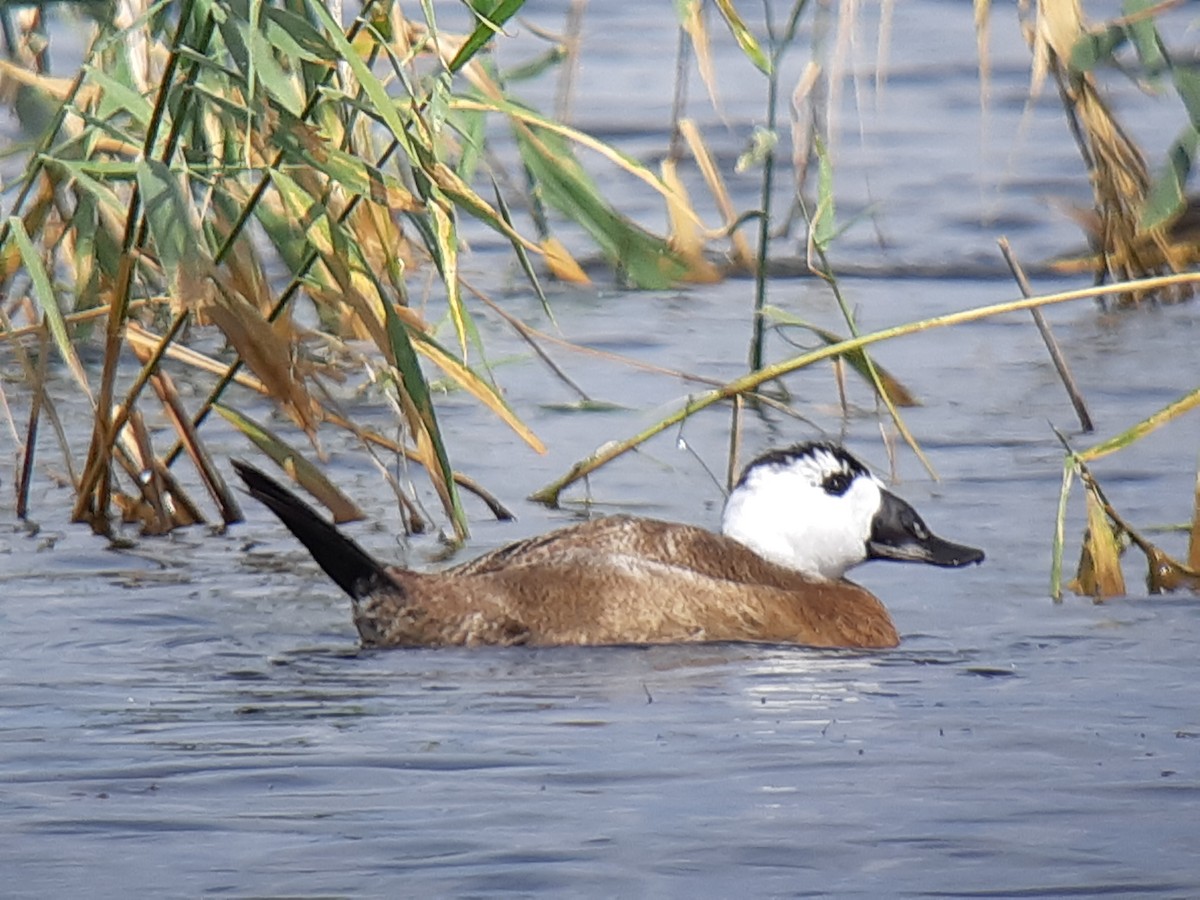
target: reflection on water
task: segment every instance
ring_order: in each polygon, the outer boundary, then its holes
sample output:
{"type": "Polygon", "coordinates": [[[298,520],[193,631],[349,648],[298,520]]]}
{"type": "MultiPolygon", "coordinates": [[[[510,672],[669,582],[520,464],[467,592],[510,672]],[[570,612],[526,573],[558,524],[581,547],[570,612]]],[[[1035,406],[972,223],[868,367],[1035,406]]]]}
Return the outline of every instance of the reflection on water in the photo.
{"type": "MultiPolygon", "coordinates": [[[[1194,596],[1051,605],[1044,595],[1062,452],[1047,422],[1070,429],[1070,411],[1028,318],[1011,318],[881,346],[877,356],[926,402],[905,415],[943,477],[933,484],[902,454],[898,488],[937,530],[988,550],[985,566],[953,573],[877,563],[855,573],[891,607],[905,640],[899,650],[871,655],[758,646],[360,652],[344,601],[268,514],[247,504],[248,523],[221,537],[198,530],[115,552],[68,521],[65,493],[39,480],[33,504],[45,530],[30,535],[0,509],[0,859],[5,896],[387,895],[922,896],[1200,895],[1195,845],[1200,809],[1198,611],[1194,596]]],[[[556,357],[595,397],[625,406],[597,417],[566,412],[534,361],[499,369],[509,401],[554,451],[536,460],[472,404],[447,401],[441,413],[459,464],[518,510],[517,524],[475,519],[472,554],[570,519],[520,500],[604,440],[640,430],[689,388],[670,379],[555,350],[556,357]]],[[[871,141],[845,144],[841,189],[856,189],[846,172],[870,170],[893,260],[968,259],[996,236],[978,225],[979,191],[961,186],[982,171],[977,154],[947,162],[962,142],[912,133],[910,112],[886,134],[889,164],[873,159],[871,141]]],[[[553,303],[562,332],[656,363],[727,378],[743,367],[750,286],[733,282],[661,296],[559,292],[553,303]]],[[[1104,433],[1126,427],[1196,383],[1194,306],[1107,317],[1081,306],[1049,313],[1104,433]]],[[[602,506],[715,525],[721,497],[697,463],[666,438],[593,479],[589,489],[602,506]]],[[[1117,506],[1138,524],[1182,521],[1190,512],[1194,454],[1200,435],[1194,416],[1097,468],[1117,506]]],[[[907,38],[893,45],[892,110],[912,91],[928,129],[978,136],[970,5],[918,2],[915,15],[962,31],[962,63],[904,71],[907,38]]],[[[865,329],[1011,297],[1016,292],[1000,280],[845,281],[865,329]]],[[[1077,172],[1066,130],[1034,142],[1039,173],[1005,188],[1014,242],[1032,248],[1070,246],[1070,228],[1028,213],[1039,191],[1077,172]]],[[[387,533],[397,515],[377,501],[377,478],[333,445],[335,475],[383,527],[354,532],[379,555],[424,565],[442,550],[432,536],[402,547],[387,533]]],[[[808,280],[777,280],[771,300],[821,325],[838,325],[826,291],[808,280]]],[[[869,398],[852,383],[846,436],[856,453],[888,472],[869,398]]],[[[825,369],[788,380],[798,405],[837,434],[837,394],[825,369]]],[[[729,422],[724,411],[689,422],[682,436],[719,471],[729,422]]],[[[812,435],[808,427],[766,411],[746,424],[752,450],[812,435]]],[[[506,331],[481,316],[479,324],[494,359],[527,353],[506,331]]],[[[882,252],[868,229],[852,230],[839,249],[864,265],[882,252]]],[[[994,96],[1023,96],[1027,75],[997,62],[994,96]]],[[[585,115],[629,127],[622,109],[588,106],[585,115]]],[[[538,301],[516,296],[514,311],[544,325],[538,301]]],[[[213,440],[242,455],[246,445],[211,422],[213,440]]],[[[635,138],[659,148],[661,132],[634,125],[635,138]]],[[[652,60],[631,34],[618,52],[652,60]]],[[[998,102],[995,116],[1021,116],[1021,104],[998,102]]],[[[489,271],[496,259],[476,254],[465,262],[489,271]]]]}

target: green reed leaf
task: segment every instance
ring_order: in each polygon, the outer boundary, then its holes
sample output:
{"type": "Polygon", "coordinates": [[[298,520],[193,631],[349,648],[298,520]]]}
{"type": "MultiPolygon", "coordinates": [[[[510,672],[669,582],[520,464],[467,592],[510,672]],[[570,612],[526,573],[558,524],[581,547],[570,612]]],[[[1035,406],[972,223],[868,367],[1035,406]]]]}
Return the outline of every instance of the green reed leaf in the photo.
{"type": "Polygon", "coordinates": [[[179,176],[163,163],[153,160],[144,160],[138,165],[137,178],[146,222],[163,268],[173,280],[178,278],[181,265],[195,266],[204,250],[205,242],[193,227],[191,210],[181,191],[179,176]]]}
{"type": "Polygon", "coordinates": [[[321,33],[307,18],[290,10],[269,4],[264,10],[265,15],[262,21],[268,41],[286,57],[314,63],[335,64],[339,59],[338,55],[321,33]]]}
{"type": "MultiPolygon", "coordinates": [[[[409,400],[432,449],[435,460],[426,460],[429,474],[460,539],[465,538],[468,533],[466,513],[462,506],[446,448],[440,431],[428,386],[406,328],[390,302],[384,302],[385,324],[394,365],[402,381],[402,389],[409,400]],[[436,465],[428,465],[436,460],[436,465]]],[[[417,438],[418,449],[422,442],[417,438]]]]}
{"type": "Polygon", "coordinates": [[[745,55],[762,73],[769,76],[772,72],[773,67],[771,61],[730,0],[716,0],[716,6],[727,26],[745,55]]]}
{"type": "Polygon", "coordinates": [[[1200,69],[1192,65],[1176,64],[1172,69],[1172,78],[1177,91],[1188,113],[1191,123],[1194,128],[1200,129],[1200,69]]]}
{"type": "Polygon", "coordinates": [[[1125,29],[1141,64],[1144,73],[1154,78],[1168,67],[1168,61],[1164,52],[1162,41],[1153,17],[1144,14],[1155,6],[1161,6],[1160,0],[1125,0],[1124,9],[1126,22],[1125,29]]]}
{"type": "Polygon", "coordinates": [[[1115,64],[1115,52],[1129,39],[1126,30],[1122,27],[1113,25],[1097,33],[1088,33],[1079,38],[1072,48],[1069,64],[1072,70],[1079,73],[1088,72],[1100,66],[1115,64]]]}
{"type": "Polygon", "coordinates": [[[501,32],[503,26],[524,4],[524,0],[498,0],[494,2],[487,0],[476,0],[469,4],[477,17],[477,25],[448,65],[449,72],[454,73],[458,71],[496,34],[501,32]]]}
{"type": "Polygon", "coordinates": [[[298,116],[304,111],[306,99],[301,93],[295,80],[285,72],[274,55],[276,51],[264,33],[252,23],[243,23],[242,28],[242,37],[248,49],[249,67],[247,74],[247,81],[250,85],[254,76],[272,98],[291,114],[298,116]]]}
{"type": "Polygon", "coordinates": [[[1086,462],[1094,461],[1126,447],[1200,405],[1200,388],[1196,388],[1117,435],[1077,454],[1080,459],[1086,462]]]}
{"type": "Polygon", "coordinates": [[[87,70],[87,80],[102,89],[102,100],[96,112],[96,117],[103,120],[120,113],[128,114],[138,126],[144,129],[152,115],[153,107],[149,99],[143,96],[129,84],[114,77],[110,73],[99,67],[89,66],[87,70]]]}
{"type": "Polygon", "coordinates": [[[347,38],[340,23],[334,20],[328,9],[321,3],[313,3],[310,8],[317,19],[324,25],[328,39],[342,62],[349,66],[371,108],[371,113],[381,121],[409,159],[416,160],[418,155],[408,128],[399,113],[398,106],[381,82],[347,38]]]}
{"type": "Polygon", "coordinates": [[[34,301],[41,310],[58,352],[85,394],[92,396],[85,372],[72,343],[49,276],[41,256],[37,251],[26,230],[23,220],[18,216],[12,216],[8,219],[9,233],[16,245],[24,268],[30,279],[34,301]]]}
{"type": "Polygon", "coordinates": [[[815,137],[815,149],[818,160],[818,194],[817,205],[810,224],[813,241],[823,250],[827,250],[837,233],[835,197],[833,184],[834,176],[832,158],[824,142],[818,133],[815,137]]]}
{"type": "Polygon", "coordinates": [[[687,272],[686,262],[679,258],[665,241],[619,213],[604,199],[598,187],[578,162],[571,147],[561,136],[546,129],[527,125],[515,129],[521,157],[536,183],[542,199],[581,225],[604,252],[605,256],[639,288],[662,289],[678,282],[687,272]]]}
{"type": "Polygon", "coordinates": [[[1200,144],[1200,132],[1195,125],[1188,125],[1182,134],[1169,149],[1166,164],[1150,185],[1139,222],[1139,229],[1146,230],[1161,226],[1173,219],[1186,203],[1185,186],[1200,144]]]}

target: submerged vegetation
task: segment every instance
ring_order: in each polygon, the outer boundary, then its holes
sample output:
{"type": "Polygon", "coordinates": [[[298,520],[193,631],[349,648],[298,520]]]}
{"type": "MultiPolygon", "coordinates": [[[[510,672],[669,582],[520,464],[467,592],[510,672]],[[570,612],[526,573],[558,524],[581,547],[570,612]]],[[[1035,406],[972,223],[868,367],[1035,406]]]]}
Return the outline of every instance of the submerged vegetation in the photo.
{"type": "MultiPolygon", "coordinates": [[[[455,29],[443,27],[429,3],[413,18],[398,3],[368,0],[344,23],[337,5],[310,0],[263,3],[186,1],[78,7],[72,14],[90,30],[83,60],[70,80],[49,75],[40,10],[4,8],[8,57],[0,66],[9,99],[35,143],[0,224],[1,330],[32,394],[20,449],[17,509],[25,517],[41,432],[54,431],[76,499],[74,517],[107,535],[117,513],[152,534],[204,520],[174,471],[182,455],[193,463],[224,524],[240,519],[238,504],[205,446],[203,424],[214,411],[245,435],[345,522],[361,514],[320,472],[322,428],[343,428],[357,439],[391,481],[410,531],[425,526],[411,486],[398,484],[387,463],[401,456],[422,466],[458,539],[468,532],[460,492],[474,492],[501,518],[506,507],[453,467],[454,454],[439,425],[432,383],[440,379],[473,396],[535,451],[545,450],[492,379],[474,317],[483,306],[506,314],[462,273],[464,228],[483,229],[508,245],[531,290],[549,307],[540,279],[585,283],[603,264],[622,285],[641,290],[753,273],[753,334],[745,377],[713,385],[637,436],[611,441],[534,495],[546,503],[603,464],[709,405],[745,397],[778,404],[770,386],[788,372],[829,359],[870,383],[898,434],[925,460],[900,411],[913,400],[899,377],[876,366],[869,348],[879,341],[1021,309],[1095,296],[1131,303],[1185,297],[1196,281],[1184,183],[1200,141],[1200,77],[1164,49],[1152,5],[1133,3],[1122,21],[1089,29],[1074,4],[1038,3],[1029,22],[1035,83],[1054,78],[1088,170],[1096,202],[1086,221],[1095,256],[1085,262],[1103,287],[982,308],[861,335],[826,253],[839,236],[827,109],[841,76],[827,5],[796,0],[782,17],[750,26],[731,3],[678,2],[680,37],[676,76],[682,94],[691,59],[712,91],[711,28],[727,29],[764,82],[767,124],[738,163],[762,176],[759,209],[738,210],[699,129],[676,108],[668,153],[657,171],[566,122],[567,85],[554,115],[536,111],[519,97],[524,80],[558,70],[566,83],[577,60],[579,19],[519,65],[504,69],[490,50],[522,2],[472,2],[455,29]],[[1134,72],[1123,54],[1132,47],[1141,77],[1175,87],[1189,118],[1155,177],[1104,102],[1097,76],[1107,65],[1134,72]],[[806,267],[829,284],[845,322],[848,337],[792,319],[768,303],[771,236],[796,221],[805,224],[806,267]],[[352,362],[394,406],[404,441],[356,423],[325,384],[342,376],[352,362]],[[669,228],[659,235],[613,206],[583,163],[595,156],[655,194],[669,228]],[[53,351],[93,409],[90,445],[82,458],[69,446],[45,377],[53,351]],[[811,59],[794,89],[792,166],[779,156],[780,63],[811,17],[811,59]],[[268,398],[311,443],[308,451],[292,446],[240,407],[232,385],[268,398]],[[807,328],[820,348],[772,363],[763,351],[770,325],[807,328]],[[721,221],[706,224],[679,176],[683,160],[693,163],[721,221]],[[210,386],[200,401],[182,397],[162,364],[167,359],[203,374],[210,386]],[[785,215],[770,204],[785,170],[794,182],[794,209],[785,215]],[[151,410],[171,423],[173,445],[156,447],[146,422],[151,410]],[[230,352],[200,352],[188,336],[215,330],[230,352]],[[583,252],[558,237],[564,219],[591,243],[583,252]],[[411,303],[418,271],[437,303],[411,303]],[[89,341],[100,346],[99,366],[84,365],[79,348],[89,341]],[[300,297],[310,302],[315,326],[297,311],[300,297]]],[[[1089,523],[1078,587],[1096,595],[1112,593],[1111,561],[1123,536],[1184,582],[1194,577],[1200,551],[1199,508],[1188,563],[1163,562],[1107,502],[1085,464],[1146,432],[1137,428],[1083,453],[1069,452],[1063,502],[1072,476],[1085,484],[1089,523]]],[[[1198,405],[1199,388],[1150,419],[1159,423],[1198,405]]],[[[538,351],[538,335],[505,317],[538,351]]]]}

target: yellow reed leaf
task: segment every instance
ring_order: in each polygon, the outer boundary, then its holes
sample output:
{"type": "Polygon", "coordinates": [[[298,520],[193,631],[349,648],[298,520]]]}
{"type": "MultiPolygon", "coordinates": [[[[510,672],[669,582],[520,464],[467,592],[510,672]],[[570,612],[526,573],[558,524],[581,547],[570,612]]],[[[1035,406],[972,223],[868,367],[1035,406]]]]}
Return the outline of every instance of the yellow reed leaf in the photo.
{"type": "Polygon", "coordinates": [[[292,358],[289,323],[284,318],[270,324],[245,298],[226,292],[218,292],[203,306],[203,311],[209,320],[217,325],[248,367],[266,386],[270,395],[314,441],[317,427],[317,408],[304,383],[296,374],[292,358]]]}
{"type": "Polygon", "coordinates": [[[702,0],[686,0],[676,4],[681,26],[690,39],[695,56],[697,68],[713,106],[719,110],[721,106],[718,93],[718,80],[711,50],[710,36],[702,0]]]}
{"type": "Polygon", "coordinates": [[[589,278],[582,268],[566,248],[557,238],[548,237],[541,242],[541,247],[546,265],[553,276],[567,283],[586,285],[591,283],[589,278]]]}
{"type": "Polygon", "coordinates": [[[1105,511],[1104,504],[1093,485],[1089,484],[1085,488],[1087,511],[1087,530],[1085,534],[1076,578],[1068,586],[1074,593],[1091,596],[1098,603],[1107,598],[1126,594],[1126,588],[1120,564],[1120,546],[1116,535],[1105,511]]]}
{"type": "Polygon", "coordinates": [[[256,421],[231,408],[218,403],[213,405],[214,410],[240,431],[273,460],[298,484],[330,510],[335,524],[362,520],[365,516],[359,507],[339,489],[312,463],[287,442],[256,421]]]}
{"type": "Polygon", "coordinates": [[[688,118],[679,122],[679,128],[725,222],[724,231],[728,233],[731,244],[730,255],[735,266],[741,271],[752,272],[757,268],[756,256],[740,230],[736,227],[739,217],[719,169],[694,122],[688,118]]]}
{"type": "Polygon", "coordinates": [[[413,340],[413,346],[417,351],[431,360],[451,378],[454,382],[467,391],[508,425],[533,449],[539,453],[546,453],[546,446],[513,412],[494,389],[460,361],[429,340],[413,340]]]}
{"type": "Polygon", "coordinates": [[[722,279],[721,271],[704,256],[706,242],[699,226],[699,219],[692,205],[685,186],[678,176],[675,160],[668,158],[662,162],[661,178],[670,190],[664,195],[671,227],[669,240],[672,247],[684,261],[686,268],[684,280],[695,283],[716,283],[722,279]]]}

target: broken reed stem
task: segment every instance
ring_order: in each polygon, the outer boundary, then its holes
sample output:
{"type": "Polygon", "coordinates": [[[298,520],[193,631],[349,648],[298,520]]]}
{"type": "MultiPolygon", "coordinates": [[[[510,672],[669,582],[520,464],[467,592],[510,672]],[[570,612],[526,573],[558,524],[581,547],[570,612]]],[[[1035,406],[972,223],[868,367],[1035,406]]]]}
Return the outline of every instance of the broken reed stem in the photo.
{"type": "Polygon", "coordinates": [[[42,327],[38,361],[26,435],[25,444],[17,491],[17,503],[16,512],[18,519],[25,520],[28,513],[28,501],[42,402],[45,395],[45,382],[47,371],[48,329],[42,327]]]}
{"type": "Polygon", "coordinates": [[[223,522],[227,525],[244,520],[235,496],[229,489],[196,432],[172,379],[167,373],[149,365],[151,351],[143,345],[133,344],[132,348],[145,369],[155,372],[150,378],[150,383],[162,404],[167,416],[183,443],[210,495],[218,507],[223,522]]]}
{"type": "Polygon", "coordinates": [[[743,396],[739,394],[733,398],[732,407],[732,419],[729,438],[728,463],[726,477],[726,492],[733,492],[739,468],[742,430],[743,406],[743,396]]]}
{"type": "MultiPolygon", "coordinates": [[[[1030,312],[1046,346],[1052,361],[1066,390],[1080,422],[1083,433],[1093,433],[1094,426],[1085,402],[1063,356],[1049,324],[1040,308],[1032,307],[1030,312]]],[[[998,242],[1001,251],[1024,297],[1028,298],[1033,295],[1031,286],[1007,238],[1002,236],[998,242]]]]}
{"type": "Polygon", "coordinates": [[[1188,556],[1188,565],[1192,570],[1200,572],[1200,465],[1198,465],[1194,493],[1193,521],[1189,537],[1188,556]]]}
{"type": "Polygon", "coordinates": [[[556,88],[555,103],[555,117],[558,121],[566,122],[570,120],[576,80],[580,66],[580,48],[582,44],[583,18],[587,5],[586,0],[572,0],[568,11],[561,42],[564,49],[564,62],[556,88]]]}

